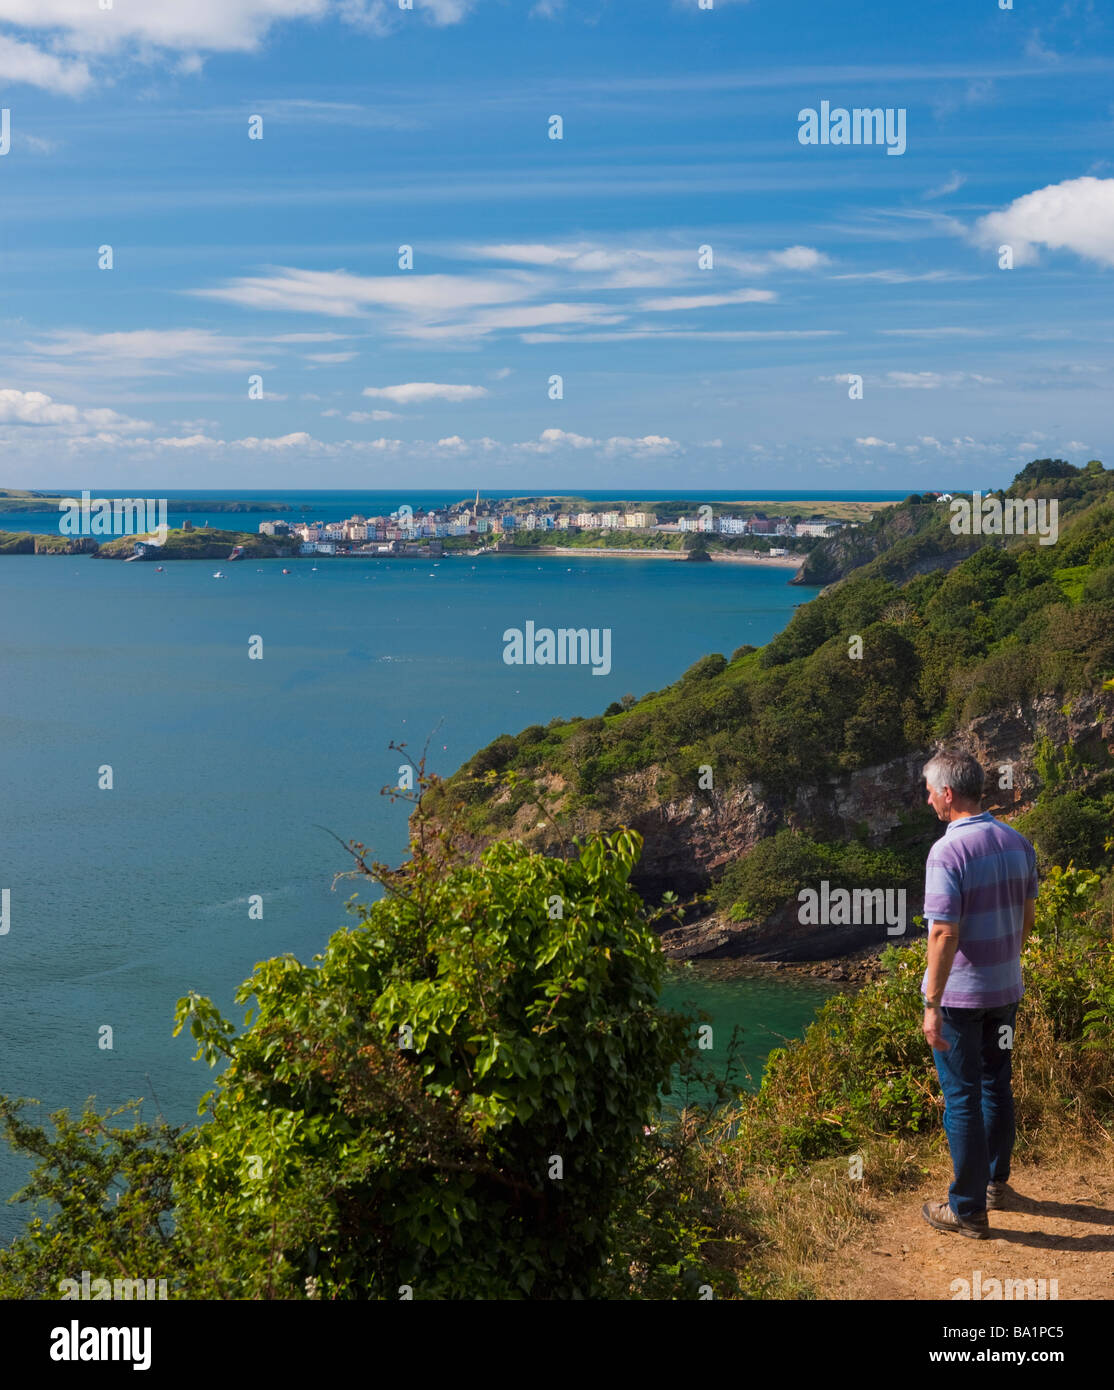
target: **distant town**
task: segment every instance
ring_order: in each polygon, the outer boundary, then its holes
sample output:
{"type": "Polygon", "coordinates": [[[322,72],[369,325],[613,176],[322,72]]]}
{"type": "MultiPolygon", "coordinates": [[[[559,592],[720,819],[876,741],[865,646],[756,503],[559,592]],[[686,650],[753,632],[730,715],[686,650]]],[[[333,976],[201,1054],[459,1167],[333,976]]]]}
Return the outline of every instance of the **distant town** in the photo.
{"type": "Polygon", "coordinates": [[[697,514],[663,522],[654,512],[643,510],[564,511],[508,510],[505,503],[477,498],[472,502],[460,502],[439,510],[413,512],[404,507],[386,516],[369,517],[357,514],[337,522],[266,520],[258,524],[260,534],[299,541],[302,555],[373,554],[377,555],[438,554],[449,540],[457,551],[470,541],[481,549],[504,548],[520,533],[535,533],[533,538],[551,537],[553,541],[598,532],[615,542],[625,533],[643,545],[656,534],[664,539],[688,533],[715,537],[762,537],[769,543],[762,549],[773,557],[789,555],[789,540],[821,538],[856,522],[816,515],[804,521],[753,510],[747,515],[717,514],[711,506],[697,507],[697,514]]]}

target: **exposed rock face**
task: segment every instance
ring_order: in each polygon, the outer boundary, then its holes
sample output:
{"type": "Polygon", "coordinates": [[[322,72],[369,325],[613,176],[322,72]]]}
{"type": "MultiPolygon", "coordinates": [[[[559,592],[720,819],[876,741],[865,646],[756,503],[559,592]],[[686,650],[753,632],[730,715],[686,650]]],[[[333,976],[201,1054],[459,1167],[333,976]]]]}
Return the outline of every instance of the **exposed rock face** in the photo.
{"type": "MultiPolygon", "coordinates": [[[[799,787],[791,799],[768,794],[756,783],[662,802],[654,791],[659,769],[653,766],[618,782],[611,811],[587,816],[572,832],[626,825],[642,834],[645,847],[632,883],[645,898],[656,902],[669,889],[683,899],[706,891],[730,863],[749,852],[758,841],[786,827],[806,828],[824,840],[845,841],[862,834],[872,847],[886,846],[899,828],[909,837],[909,822],[925,805],[922,769],[930,750],[919,750],[830,782],[799,787]]],[[[1008,819],[1032,807],[1042,783],[1034,762],[1037,739],[1047,738],[1053,747],[1114,756],[1114,690],[1098,690],[1062,706],[1062,698],[1051,695],[973,720],[963,736],[988,773],[984,808],[1008,819]]],[[[907,935],[887,937],[886,926],[812,926],[799,924],[796,901],[789,902],[763,922],[735,923],[713,915],[663,932],[663,945],[675,957],[752,955],[759,959],[814,960],[839,955],[888,939],[899,945],[913,937],[912,917],[923,911],[923,881],[906,884],[907,935]]],[[[568,853],[568,844],[555,838],[551,824],[539,823],[534,809],[523,806],[508,834],[547,854],[568,853]]],[[[913,826],[912,837],[926,848],[943,832],[938,821],[925,817],[923,833],[913,826]]],[[[546,791],[559,797],[564,785],[551,777],[546,791]]],[[[1081,774],[1076,783],[1085,787],[1088,776],[1081,774]]]]}

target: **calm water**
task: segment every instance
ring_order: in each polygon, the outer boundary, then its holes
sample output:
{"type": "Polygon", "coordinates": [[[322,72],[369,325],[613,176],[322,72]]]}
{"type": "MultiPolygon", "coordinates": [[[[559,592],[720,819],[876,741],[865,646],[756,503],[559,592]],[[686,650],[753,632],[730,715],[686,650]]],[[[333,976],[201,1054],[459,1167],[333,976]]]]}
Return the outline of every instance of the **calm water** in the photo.
{"type": "MultiPolygon", "coordinates": [[[[173,1003],[190,988],[209,994],[239,1023],[232,993],[258,960],[288,951],[307,961],[345,921],[351,882],[329,889],[347,859],[325,830],[366,843],[380,859],[397,862],[406,847],[405,807],[378,794],[399,775],[389,741],[429,742],[431,770],[448,773],[494,736],[557,716],[592,715],[625,693],[661,688],[705,653],[768,640],[812,592],[787,586],[792,571],[646,560],[485,557],[475,561],[296,560],[232,564],[217,581],[213,562],[119,563],[76,557],[0,557],[0,885],[11,889],[11,933],[0,938],[0,1091],[39,1098],[47,1111],[96,1095],[100,1104],[153,1096],[171,1121],[188,1121],[211,1080],[187,1037],[171,1038],[173,1003]],[[612,628],[612,673],[598,678],[588,668],[508,667],[502,661],[502,632],[531,618],[539,624],[612,628]],[[248,920],[248,897],[264,896],[264,920],[248,920]],[[264,660],[246,659],[251,636],[263,637],[264,660]],[[113,769],[114,790],[98,790],[98,768],[113,769]],[[113,1051],[98,1049],[98,1029],[114,1029],[113,1051]]],[[[752,1069],[781,1035],[800,1032],[824,990],[774,982],[724,983],[697,969],[703,1005],[728,1026],[741,1015],[752,1069]]],[[[0,1153],[0,1194],[15,1190],[23,1171],[6,1152],[0,1153]]],[[[0,1231],[9,1235],[21,1219],[16,1209],[0,1206],[0,1231]]]]}

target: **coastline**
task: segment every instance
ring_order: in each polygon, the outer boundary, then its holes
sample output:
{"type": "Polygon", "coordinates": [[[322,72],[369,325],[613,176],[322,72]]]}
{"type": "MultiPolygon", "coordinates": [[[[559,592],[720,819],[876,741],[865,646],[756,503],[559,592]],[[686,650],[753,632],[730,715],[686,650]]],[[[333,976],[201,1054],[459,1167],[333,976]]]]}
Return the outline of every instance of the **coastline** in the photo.
{"type": "MultiPolygon", "coordinates": [[[[568,556],[595,556],[600,557],[617,556],[639,558],[658,558],[676,561],[687,561],[689,552],[633,548],[607,547],[598,548],[580,547],[547,547],[522,547],[521,552],[510,550],[489,553],[510,554],[520,553],[526,556],[541,554],[568,556]]],[[[714,562],[740,563],[772,567],[798,569],[804,561],[805,556],[781,557],[760,556],[735,552],[709,552],[709,558],[714,562]]]]}

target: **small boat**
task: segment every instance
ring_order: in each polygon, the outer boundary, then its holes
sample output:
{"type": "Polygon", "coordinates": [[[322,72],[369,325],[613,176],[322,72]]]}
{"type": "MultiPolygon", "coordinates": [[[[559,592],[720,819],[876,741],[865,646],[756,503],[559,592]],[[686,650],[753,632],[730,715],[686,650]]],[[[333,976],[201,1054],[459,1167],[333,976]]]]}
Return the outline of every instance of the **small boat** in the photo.
{"type": "Polygon", "coordinates": [[[235,545],[228,558],[229,562],[240,560],[243,558],[244,552],[244,548],[240,545],[235,545]]]}
{"type": "Polygon", "coordinates": [[[226,578],[221,571],[217,571],[211,576],[215,579],[221,579],[226,578]]]}
{"type": "Polygon", "coordinates": [[[288,568],[283,568],[281,572],[284,575],[289,575],[291,572],[288,568]]]}
{"type": "Polygon", "coordinates": [[[163,573],[165,568],[161,566],[157,566],[155,573],[163,573]]]}

